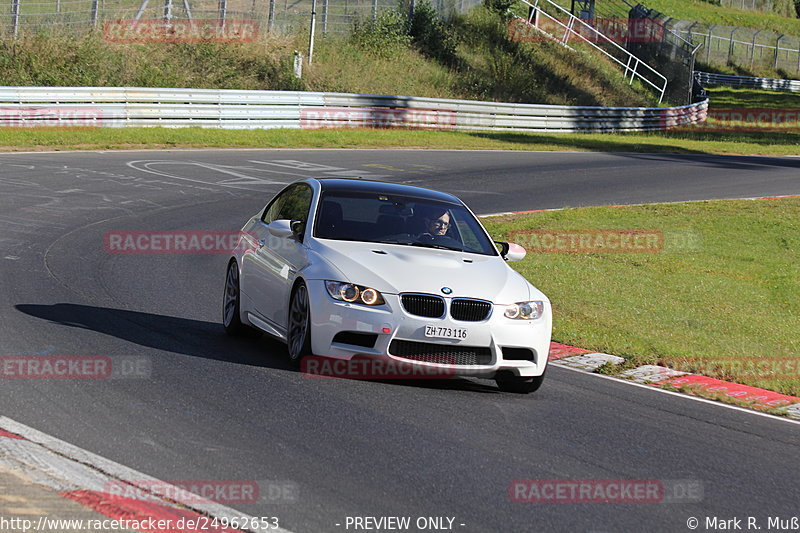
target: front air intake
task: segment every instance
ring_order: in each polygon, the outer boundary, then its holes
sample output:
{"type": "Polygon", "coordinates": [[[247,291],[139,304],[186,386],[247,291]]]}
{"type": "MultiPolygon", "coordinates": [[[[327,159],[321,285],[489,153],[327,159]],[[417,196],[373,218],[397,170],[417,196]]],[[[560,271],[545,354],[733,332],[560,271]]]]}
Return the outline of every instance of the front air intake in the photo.
{"type": "Polygon", "coordinates": [[[401,299],[402,305],[406,312],[413,315],[434,318],[441,318],[445,313],[445,303],[443,298],[434,295],[420,294],[402,294],[401,299]]]}

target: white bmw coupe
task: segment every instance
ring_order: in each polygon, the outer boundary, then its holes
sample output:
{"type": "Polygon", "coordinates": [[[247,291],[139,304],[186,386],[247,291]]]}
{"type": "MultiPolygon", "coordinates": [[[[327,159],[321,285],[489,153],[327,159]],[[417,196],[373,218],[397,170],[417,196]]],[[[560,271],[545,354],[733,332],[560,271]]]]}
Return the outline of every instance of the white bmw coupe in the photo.
{"type": "Polygon", "coordinates": [[[493,242],[474,214],[455,196],[418,187],[359,179],[311,178],[288,185],[242,228],[243,245],[234,251],[228,263],[223,305],[223,324],[229,334],[240,334],[255,328],[285,341],[293,363],[310,354],[348,360],[366,356],[419,366],[445,368],[457,375],[494,379],[502,391],[529,393],[541,387],[546,368],[552,327],[551,305],[547,297],[505,263],[525,256],[521,246],[493,242]]]}

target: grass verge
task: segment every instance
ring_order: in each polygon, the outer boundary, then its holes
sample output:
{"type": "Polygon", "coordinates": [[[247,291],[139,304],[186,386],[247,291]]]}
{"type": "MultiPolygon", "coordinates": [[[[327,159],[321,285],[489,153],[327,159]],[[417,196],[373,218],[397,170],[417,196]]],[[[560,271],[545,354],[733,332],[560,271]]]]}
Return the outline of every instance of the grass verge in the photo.
{"type": "Polygon", "coordinates": [[[573,134],[478,132],[443,132],[419,130],[414,131],[382,129],[324,130],[226,130],[190,128],[0,128],[0,151],[208,148],[385,148],[580,151],[699,154],[741,154],[778,156],[800,154],[800,132],[775,133],[723,131],[678,131],[661,134],[573,134]]]}
{"type": "Polygon", "coordinates": [[[495,238],[515,240],[530,250],[527,258],[513,266],[552,299],[554,310],[554,340],[625,357],[629,366],[656,364],[800,396],[800,268],[800,197],[761,201],[734,200],[622,207],[597,207],[488,218],[484,222],[495,238]],[[546,241],[541,237],[555,231],[585,231],[596,230],[653,230],[663,236],[658,252],[600,253],[544,253],[546,241]]]}
{"type": "Polygon", "coordinates": [[[745,89],[741,89],[726,87],[717,87],[708,90],[710,99],[710,108],[728,108],[732,107],[745,108],[765,108],[800,109],[800,93],[745,89]]]}

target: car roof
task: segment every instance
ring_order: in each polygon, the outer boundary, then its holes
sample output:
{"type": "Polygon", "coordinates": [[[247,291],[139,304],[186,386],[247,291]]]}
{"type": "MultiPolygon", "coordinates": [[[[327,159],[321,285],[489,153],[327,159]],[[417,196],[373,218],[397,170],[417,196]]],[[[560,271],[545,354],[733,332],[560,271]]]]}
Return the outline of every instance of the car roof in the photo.
{"type": "Polygon", "coordinates": [[[451,203],[462,204],[460,200],[453,195],[421,187],[379,181],[354,178],[315,178],[320,185],[323,192],[353,192],[411,196],[413,197],[438,201],[451,203]]]}

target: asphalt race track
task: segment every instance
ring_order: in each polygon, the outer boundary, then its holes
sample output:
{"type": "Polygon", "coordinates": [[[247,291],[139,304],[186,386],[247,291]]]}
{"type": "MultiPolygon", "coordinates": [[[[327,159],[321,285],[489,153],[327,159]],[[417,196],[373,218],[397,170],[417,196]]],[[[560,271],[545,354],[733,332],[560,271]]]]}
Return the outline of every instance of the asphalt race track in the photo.
{"type": "Polygon", "coordinates": [[[94,355],[147,357],[153,365],[150,379],[48,380],[0,380],[0,414],[163,480],[250,480],[291,484],[297,495],[279,502],[233,506],[251,516],[279,516],[281,526],[295,532],[344,531],[347,516],[455,517],[453,529],[465,532],[575,531],[582,532],[685,531],[688,517],[756,517],[765,531],[767,518],[797,516],[800,497],[800,425],[698,402],[560,368],[550,368],[543,389],[530,397],[499,393],[492,382],[467,379],[428,382],[390,383],[306,378],[286,365],[284,348],[273,340],[228,339],[219,324],[226,255],[126,255],[105,253],[102,236],[111,230],[236,230],[283,185],[304,176],[373,176],[457,193],[478,214],[571,206],[800,194],[800,158],[525,152],[241,150],[2,154],[0,162],[0,355],[94,355]],[[677,503],[515,503],[508,497],[511,482],[523,480],[660,480],[670,486],[690,485],[703,491],[677,503]]]}

